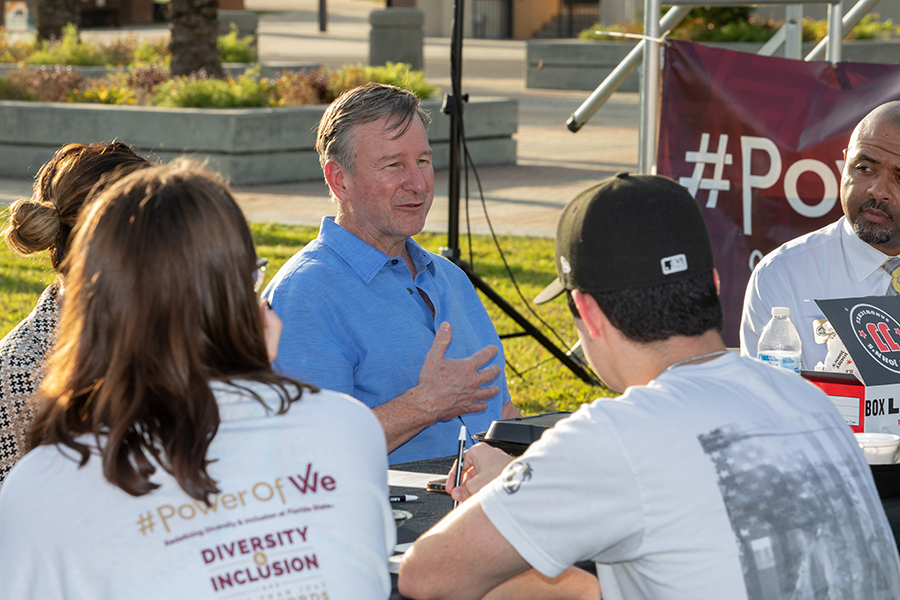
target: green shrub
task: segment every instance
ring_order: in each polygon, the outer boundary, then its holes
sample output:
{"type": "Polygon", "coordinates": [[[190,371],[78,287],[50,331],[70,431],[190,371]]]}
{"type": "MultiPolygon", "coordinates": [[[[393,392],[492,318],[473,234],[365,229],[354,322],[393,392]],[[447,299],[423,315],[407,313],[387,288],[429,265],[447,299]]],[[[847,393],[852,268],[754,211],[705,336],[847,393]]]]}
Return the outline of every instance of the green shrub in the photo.
{"type": "Polygon", "coordinates": [[[223,80],[202,76],[183,76],[170,79],[158,85],[151,101],[152,105],[163,107],[224,108],[259,107],[268,105],[270,85],[268,79],[260,79],[258,68],[247,71],[236,80],[232,79],[223,80]]]}
{"type": "Polygon", "coordinates": [[[352,89],[369,81],[366,75],[365,66],[360,63],[355,65],[346,65],[328,73],[329,80],[327,97],[324,101],[331,102],[346,90],[352,89]]]}
{"type": "Polygon", "coordinates": [[[112,105],[135,104],[135,92],[125,87],[107,84],[101,80],[89,80],[83,89],[74,89],[68,98],[70,102],[89,103],[108,104],[112,105]]]}
{"type": "MultiPolygon", "coordinates": [[[[688,18],[669,35],[670,38],[698,42],[751,42],[762,43],[768,41],[783,23],[770,20],[743,17],[743,13],[715,13],[699,12],[695,8],[688,18]]],[[[895,27],[891,20],[879,21],[878,13],[871,13],[864,16],[858,24],[846,35],[846,39],[864,39],[887,38],[894,34],[900,34],[900,27],[895,27]]],[[[605,31],[628,34],[643,34],[643,25],[638,20],[607,26],[597,23],[592,27],[579,33],[579,39],[599,41],[629,41],[628,37],[607,35],[597,31],[605,31]]],[[[827,22],[823,20],[816,21],[808,17],[802,23],[802,37],[804,42],[818,42],[827,35],[827,22]]]]}
{"type": "Polygon", "coordinates": [[[388,62],[383,66],[366,66],[364,70],[365,78],[378,83],[394,85],[412,92],[421,99],[426,99],[439,90],[435,87],[428,84],[425,80],[423,71],[413,71],[410,64],[388,62]]]}
{"type": "Polygon", "coordinates": [[[886,39],[895,33],[900,34],[900,26],[895,28],[893,22],[889,19],[882,22],[877,19],[881,18],[879,13],[869,13],[864,16],[848,35],[848,39],[860,39],[858,40],[881,38],[886,39]]]}
{"type": "Polygon", "coordinates": [[[118,36],[108,42],[99,44],[99,47],[104,57],[104,65],[125,66],[133,62],[135,50],[139,43],[137,36],[133,33],[118,36]]]}
{"type": "Polygon", "coordinates": [[[56,65],[52,67],[30,68],[21,68],[8,72],[9,83],[26,99],[48,102],[60,102],[68,99],[72,91],[78,89],[84,79],[81,73],[66,66],[56,65]]]}
{"type": "Polygon", "coordinates": [[[34,43],[26,40],[11,41],[6,31],[0,28],[0,63],[15,63],[23,60],[30,54],[34,52],[34,43]]]}
{"type": "Polygon", "coordinates": [[[816,43],[826,36],[828,28],[827,21],[821,20],[815,20],[806,16],[802,23],[802,41],[806,43],[816,43]]]}
{"type": "Polygon", "coordinates": [[[143,64],[160,63],[164,63],[167,69],[171,58],[168,48],[168,41],[164,38],[154,38],[152,39],[145,39],[138,43],[133,52],[133,63],[143,64]]]}
{"type": "Polygon", "coordinates": [[[700,20],[693,21],[688,27],[676,29],[676,39],[689,39],[700,42],[745,42],[764,43],[776,33],[777,27],[771,23],[754,19],[747,20],[736,20],[717,26],[710,27],[711,23],[700,20]]]}
{"type": "Polygon", "coordinates": [[[324,103],[330,103],[345,91],[371,81],[394,85],[411,91],[424,100],[439,90],[426,82],[422,71],[412,71],[409,64],[389,62],[383,66],[346,65],[337,69],[325,69],[305,70],[297,72],[283,72],[281,76],[273,82],[271,106],[291,106],[324,103]]]}
{"type": "Polygon", "coordinates": [[[422,98],[437,90],[426,83],[421,71],[406,71],[406,65],[387,64],[383,67],[346,66],[339,69],[311,69],[298,72],[285,72],[275,80],[260,77],[260,67],[251,68],[238,78],[216,79],[204,74],[186,77],[171,77],[169,70],[162,62],[146,64],[137,63],[125,70],[115,71],[97,80],[85,80],[81,73],[67,66],[29,68],[24,66],[9,73],[8,78],[0,81],[0,99],[14,100],[61,101],[115,104],[135,104],[165,107],[224,108],[303,105],[329,103],[344,91],[372,80],[394,84],[411,90],[422,98]]]}
{"type": "Polygon", "coordinates": [[[236,23],[231,23],[230,27],[230,31],[227,35],[218,37],[217,42],[217,46],[220,52],[221,60],[224,63],[251,63],[256,61],[256,53],[253,44],[253,36],[238,37],[238,29],[236,23]]]}
{"type": "MultiPolygon", "coordinates": [[[[81,40],[76,25],[70,24],[64,28],[62,39],[38,43],[34,39],[11,42],[8,35],[0,27],[0,63],[11,63],[24,62],[35,65],[116,66],[123,66],[135,63],[169,63],[171,57],[168,48],[168,39],[156,38],[140,40],[133,34],[119,36],[108,42],[99,43],[81,40]]],[[[218,39],[223,62],[254,62],[255,56],[250,37],[240,38],[233,32],[218,39]]]]}
{"type": "Polygon", "coordinates": [[[34,93],[30,91],[12,83],[9,78],[0,76],[0,100],[29,101],[39,100],[34,93]]]}
{"type": "Polygon", "coordinates": [[[272,83],[272,96],[270,102],[271,106],[292,106],[311,105],[329,102],[334,98],[331,91],[331,83],[328,73],[320,69],[305,69],[295,72],[285,71],[272,83]]]}
{"type": "Polygon", "coordinates": [[[105,54],[99,46],[88,42],[83,42],[80,38],[76,25],[69,23],[63,29],[63,38],[56,40],[52,40],[42,43],[36,51],[25,59],[25,63],[37,65],[63,65],[86,66],[97,66],[108,64],[105,54]]]}
{"type": "Polygon", "coordinates": [[[130,67],[126,73],[118,74],[120,78],[125,79],[122,83],[134,92],[136,104],[148,105],[158,86],[172,77],[168,66],[161,63],[150,63],[148,64],[136,64],[130,67]]]}

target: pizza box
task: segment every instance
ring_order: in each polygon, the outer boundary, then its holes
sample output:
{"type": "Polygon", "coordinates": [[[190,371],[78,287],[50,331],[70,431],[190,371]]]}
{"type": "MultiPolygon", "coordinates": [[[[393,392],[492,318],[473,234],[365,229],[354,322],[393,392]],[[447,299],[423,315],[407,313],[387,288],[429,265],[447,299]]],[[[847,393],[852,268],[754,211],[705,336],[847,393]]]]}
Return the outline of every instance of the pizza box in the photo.
{"type": "Polygon", "coordinates": [[[872,296],[873,297],[815,300],[842,341],[856,366],[859,378],[851,374],[805,371],[801,374],[825,392],[854,432],[879,432],[900,434],[900,322],[894,315],[900,316],[900,297],[872,296]]]}

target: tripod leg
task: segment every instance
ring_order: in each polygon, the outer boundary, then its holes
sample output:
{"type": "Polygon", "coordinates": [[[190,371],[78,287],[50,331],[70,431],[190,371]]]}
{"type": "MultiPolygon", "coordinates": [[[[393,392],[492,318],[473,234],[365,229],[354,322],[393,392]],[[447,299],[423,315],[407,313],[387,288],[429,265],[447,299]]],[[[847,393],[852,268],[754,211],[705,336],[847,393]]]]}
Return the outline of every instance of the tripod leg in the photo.
{"type": "Polygon", "coordinates": [[[585,369],[557,346],[523,316],[519,312],[466,265],[457,263],[467,275],[475,288],[482,292],[531,336],[578,377],[588,384],[596,385],[599,383],[585,369]]]}

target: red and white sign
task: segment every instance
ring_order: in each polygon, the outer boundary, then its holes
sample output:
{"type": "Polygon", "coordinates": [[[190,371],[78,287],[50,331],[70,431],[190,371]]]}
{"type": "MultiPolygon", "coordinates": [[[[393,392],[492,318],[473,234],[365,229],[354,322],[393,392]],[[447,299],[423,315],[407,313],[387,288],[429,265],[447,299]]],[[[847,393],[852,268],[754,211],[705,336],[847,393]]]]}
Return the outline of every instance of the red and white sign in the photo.
{"type": "Polygon", "coordinates": [[[900,65],[810,62],[760,56],[670,40],[665,55],[657,173],[669,176],[688,188],[702,209],[712,240],[716,263],[722,280],[721,295],[725,312],[725,341],[730,346],[737,346],[743,294],[752,268],[763,256],[784,242],[837,220],[842,215],[839,193],[843,151],[855,126],[864,115],[883,102],[900,99],[900,65]]]}
{"type": "Polygon", "coordinates": [[[804,376],[825,391],[854,432],[900,433],[900,323],[894,315],[900,315],[900,296],[876,296],[874,297],[816,300],[817,304],[829,320],[855,363],[858,375],[804,371],[804,376]]]}

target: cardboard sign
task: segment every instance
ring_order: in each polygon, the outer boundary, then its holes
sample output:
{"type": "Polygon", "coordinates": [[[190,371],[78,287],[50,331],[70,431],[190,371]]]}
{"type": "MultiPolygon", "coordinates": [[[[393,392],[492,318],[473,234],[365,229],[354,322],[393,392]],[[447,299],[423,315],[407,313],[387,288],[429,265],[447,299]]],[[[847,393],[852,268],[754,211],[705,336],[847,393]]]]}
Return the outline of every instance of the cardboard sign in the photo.
{"type": "Polygon", "coordinates": [[[900,434],[900,321],[893,315],[900,315],[900,297],[872,296],[873,297],[816,300],[817,304],[829,320],[855,363],[861,382],[855,376],[841,373],[804,372],[803,376],[819,387],[829,396],[844,419],[854,432],[879,432],[900,434]]]}
{"type": "Polygon", "coordinates": [[[892,384],[900,383],[900,323],[893,315],[900,315],[900,296],[874,296],[863,298],[848,298],[816,301],[844,344],[854,361],[858,372],[867,386],[892,384]]]}

